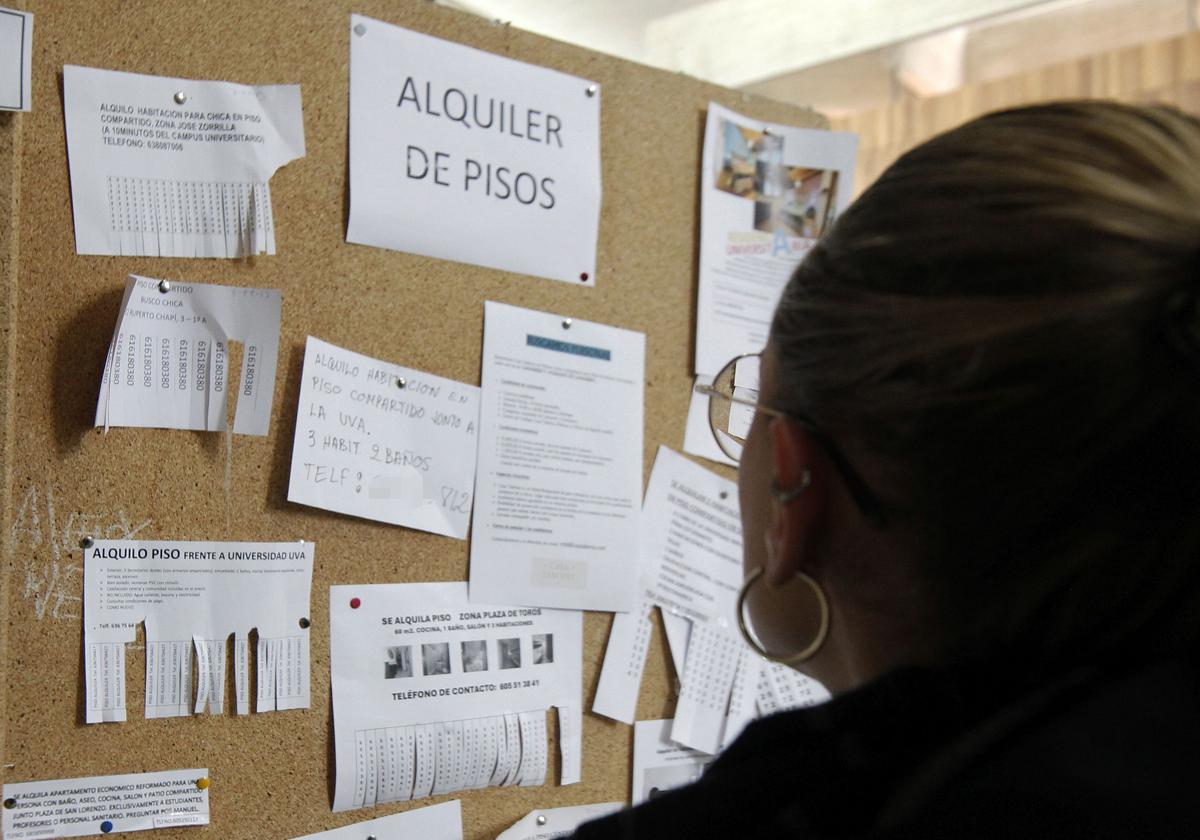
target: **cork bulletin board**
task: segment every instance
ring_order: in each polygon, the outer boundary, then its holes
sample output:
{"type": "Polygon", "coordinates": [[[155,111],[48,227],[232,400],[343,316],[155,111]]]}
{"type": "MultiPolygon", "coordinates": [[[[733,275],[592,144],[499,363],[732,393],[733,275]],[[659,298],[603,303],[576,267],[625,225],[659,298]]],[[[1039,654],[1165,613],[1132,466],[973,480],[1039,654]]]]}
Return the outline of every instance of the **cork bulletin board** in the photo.
{"type": "MultiPolygon", "coordinates": [[[[286,495],[304,340],[309,334],[364,354],[477,385],[485,299],[641,330],[647,335],[645,470],[660,442],[681,450],[691,380],[698,243],[698,171],[706,104],[712,100],[764,120],[807,126],[825,125],[818,115],[545,39],[422,0],[304,2],[33,0],[18,5],[34,14],[33,111],[0,115],[0,423],[3,434],[0,765],[4,782],[204,767],[211,771],[211,827],[156,832],[165,837],[289,838],[452,798],[461,798],[466,838],[491,838],[532,809],[628,799],[632,729],[585,712],[582,784],[565,787],[494,788],[334,815],[330,809],[333,767],[327,619],[329,585],[466,580],[468,543],[289,504],[286,495]],[[509,57],[597,80],[602,85],[602,207],[595,289],[347,243],[348,18],[352,11],[509,57]],[[280,169],[271,180],[278,255],[237,260],[77,256],[73,234],[61,87],[63,64],[190,78],[302,86],[307,156],[280,169]],[[141,707],[143,655],[137,644],[126,648],[128,723],[85,726],[81,673],[82,537],[187,540],[308,540],[316,543],[311,612],[313,704],[306,711],[144,720],[141,707]],[[266,438],[195,432],[91,427],[105,354],[128,274],[283,290],[283,326],[270,434],[266,438]]],[[[660,631],[655,634],[638,709],[639,719],[669,716],[673,708],[673,674],[660,631]]],[[[590,707],[612,615],[590,612],[584,619],[583,704],[590,707]]]]}

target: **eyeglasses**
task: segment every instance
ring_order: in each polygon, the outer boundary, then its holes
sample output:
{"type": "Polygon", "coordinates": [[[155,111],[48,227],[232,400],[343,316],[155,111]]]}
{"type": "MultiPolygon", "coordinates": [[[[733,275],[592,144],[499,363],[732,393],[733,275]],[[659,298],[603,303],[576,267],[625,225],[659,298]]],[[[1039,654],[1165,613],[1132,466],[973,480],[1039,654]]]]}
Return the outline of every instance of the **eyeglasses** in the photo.
{"type": "Polygon", "coordinates": [[[806,416],[792,412],[786,412],[758,403],[761,353],[739,355],[728,362],[714,378],[711,385],[696,382],[695,391],[709,397],[708,414],[710,429],[721,451],[734,462],[739,462],[755,414],[760,413],[779,419],[789,419],[799,424],[822,445],[845,481],[849,493],[862,514],[876,527],[885,528],[887,523],[880,502],[864,481],[849,463],[839,447],[806,416]]]}

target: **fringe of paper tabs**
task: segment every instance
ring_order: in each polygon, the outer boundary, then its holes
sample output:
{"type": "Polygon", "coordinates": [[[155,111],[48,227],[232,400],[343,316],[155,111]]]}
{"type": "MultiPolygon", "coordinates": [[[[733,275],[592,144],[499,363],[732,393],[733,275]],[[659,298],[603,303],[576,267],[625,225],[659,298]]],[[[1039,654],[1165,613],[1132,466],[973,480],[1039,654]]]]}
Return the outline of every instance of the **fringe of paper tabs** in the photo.
{"type": "MultiPolygon", "coordinates": [[[[180,717],[195,713],[223,714],[227,666],[226,639],[203,639],[195,636],[188,641],[154,641],[146,643],[145,718],[180,717]],[[196,670],[195,697],[193,702],[193,661],[196,670]]],[[[261,712],[306,708],[304,677],[309,661],[307,636],[291,636],[275,638],[259,638],[256,650],[257,693],[254,711],[261,712]]],[[[87,715],[88,722],[117,722],[126,720],[125,665],[125,643],[92,643],[88,647],[88,671],[98,683],[89,694],[94,702],[87,715]]],[[[236,711],[240,715],[250,713],[249,640],[243,636],[234,636],[233,661],[236,711]]]]}
{"type": "Polygon", "coordinates": [[[493,786],[539,786],[545,783],[548,760],[546,711],[539,710],[489,717],[356,731],[355,737],[353,809],[493,786]]]}
{"type": "Polygon", "coordinates": [[[267,182],[237,183],[173,180],[127,176],[108,176],[107,183],[109,206],[113,209],[110,216],[111,250],[123,256],[214,257],[235,258],[276,252],[270,191],[267,182]]]}

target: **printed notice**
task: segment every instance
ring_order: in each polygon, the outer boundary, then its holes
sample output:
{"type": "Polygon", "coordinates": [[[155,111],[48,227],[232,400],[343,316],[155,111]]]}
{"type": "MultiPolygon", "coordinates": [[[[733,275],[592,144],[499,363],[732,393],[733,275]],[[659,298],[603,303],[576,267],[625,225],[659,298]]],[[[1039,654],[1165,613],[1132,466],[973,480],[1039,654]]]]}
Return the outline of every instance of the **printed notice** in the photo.
{"type": "Polygon", "coordinates": [[[475,475],[479,388],[367,357],[335,346],[310,336],[307,340],[292,457],[288,500],[306,505],[463,539],[467,536],[475,475]]]}
{"type": "Polygon", "coordinates": [[[227,641],[233,635],[233,667],[237,714],[250,712],[250,630],[256,630],[257,712],[310,707],[309,604],[314,548],[310,542],[277,543],[98,540],[84,551],[84,672],[87,723],[125,721],[125,644],[135,641],[137,624],[145,624],[145,717],[172,717],[204,712],[223,714],[226,687],[227,641]],[[193,662],[196,674],[195,699],[193,704],[193,662]]]}
{"type": "Polygon", "coordinates": [[[628,611],[635,606],[642,460],[645,338],[643,334],[488,301],[485,312],[479,457],[471,550],[470,581],[472,600],[582,609],[628,611]]]}
{"type": "Polygon", "coordinates": [[[208,779],[208,769],[196,768],[160,772],[103,776],[7,784],[3,786],[2,832],[5,840],[36,840],[128,832],[180,826],[209,825],[209,793],[207,784],[197,782],[208,779]]]}
{"type": "Polygon", "coordinates": [[[671,720],[637,721],[634,727],[634,750],[631,792],[631,804],[635,805],[648,799],[652,799],[669,790],[695,781],[700,778],[706,766],[713,760],[713,756],[683,746],[672,741],[669,736],[671,720]]]}
{"type": "Polygon", "coordinates": [[[537,810],[530,813],[496,837],[496,840],[550,840],[571,835],[580,824],[621,810],[625,805],[621,802],[608,802],[537,810]]]}
{"type": "Polygon", "coordinates": [[[850,201],[857,135],[797,128],[755,121],[710,102],[701,165],[701,245],[694,372],[714,377],[725,363],[737,355],[759,351],[765,346],[771,318],[783,287],[796,265],[850,201]]]}
{"type": "Polygon", "coordinates": [[[277,290],[165,281],[130,275],[106,359],[95,419],[96,426],[124,426],[219,431],[226,429],[229,341],[244,343],[233,432],[261,436],[268,435],[277,362],[282,294],[277,290]]]}
{"type": "Polygon", "coordinates": [[[339,585],[330,588],[332,698],[335,715],[336,779],[334,812],[491,786],[544,784],[548,765],[546,710],[558,708],[562,784],[579,782],[581,764],[581,613],[532,607],[489,606],[468,601],[465,583],[339,585]]]}
{"type": "MultiPolygon", "coordinates": [[[[716,620],[726,627],[736,627],[735,604],[742,577],[741,525],[735,483],[702,467],[666,447],[660,445],[644,498],[640,547],[641,606],[633,613],[615,617],[593,707],[594,712],[626,722],[633,720],[650,633],[650,606],[659,605],[667,616],[703,621],[716,620]]],[[[683,663],[675,644],[671,649],[678,666],[683,663]]]]}
{"type": "Polygon", "coordinates": [[[463,840],[463,833],[460,801],[452,801],[356,823],[336,829],[305,835],[294,840],[377,840],[405,840],[410,837],[422,840],[463,840]]]}
{"type": "Polygon", "coordinates": [[[268,180],[281,165],[306,154],[299,85],[248,86],[224,82],[159,77],[67,65],[63,69],[64,102],[77,254],[230,258],[275,253],[275,236],[268,180]]]}
{"type": "Polygon", "coordinates": [[[354,14],[350,20],[350,212],[347,241],[591,286],[594,282],[601,191],[599,144],[600,90],[594,82],[442,40],[354,14]]]}
{"type": "Polygon", "coordinates": [[[31,98],[32,38],[33,17],[31,13],[0,7],[0,110],[15,111],[29,111],[31,98]]]}

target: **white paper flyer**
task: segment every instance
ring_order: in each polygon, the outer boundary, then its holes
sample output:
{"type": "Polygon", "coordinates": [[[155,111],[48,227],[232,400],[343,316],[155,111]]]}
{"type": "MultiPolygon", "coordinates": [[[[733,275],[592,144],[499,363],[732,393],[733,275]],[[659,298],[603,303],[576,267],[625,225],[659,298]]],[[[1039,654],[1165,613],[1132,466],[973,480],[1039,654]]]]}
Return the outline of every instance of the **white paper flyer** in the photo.
{"type": "Polygon", "coordinates": [[[277,363],[282,299],[278,290],[167,281],[130,275],[107,354],[94,423],[107,429],[116,426],[225,431],[229,389],[229,341],[243,342],[243,347],[233,432],[261,436],[268,435],[277,363]]]}
{"type": "Polygon", "coordinates": [[[231,258],[275,253],[275,233],[268,180],[279,167],[306,154],[299,85],[249,86],[226,82],[160,77],[68,65],[63,68],[64,102],[77,254],[231,258]]]}
{"type": "Polygon", "coordinates": [[[48,781],[8,783],[3,786],[2,833],[5,840],[37,840],[139,831],[182,826],[200,826],[209,824],[209,781],[207,768],[189,769],[133,774],[86,777],[48,781]]]}
{"type": "Polygon", "coordinates": [[[472,600],[578,609],[627,611],[635,606],[642,469],[645,337],[642,333],[488,301],[485,310],[479,455],[471,547],[470,588],[472,600]]]}
{"type": "Polygon", "coordinates": [[[218,715],[224,711],[227,639],[233,635],[235,700],[238,715],[250,711],[250,632],[257,631],[256,661],[257,689],[256,712],[310,707],[309,606],[314,544],[301,542],[278,543],[97,540],[84,551],[84,673],[87,723],[126,721],[125,682],[125,645],[135,641],[137,624],[145,623],[145,717],[176,717],[205,711],[218,715]],[[197,677],[193,704],[193,651],[197,677]]]}
{"type": "Polygon", "coordinates": [[[305,835],[293,840],[407,840],[414,837],[423,840],[463,840],[461,805],[457,799],[435,805],[359,822],[339,828],[305,835]]]}
{"type": "Polygon", "coordinates": [[[737,355],[760,351],[765,345],[773,311],[787,279],[809,249],[850,201],[858,135],[792,127],[753,120],[710,102],[701,163],[701,244],[694,373],[715,376],[723,365],[737,355]]]}
{"type": "Polygon", "coordinates": [[[343,585],[330,587],[331,662],[336,758],[336,784],[333,810],[340,811],[490,786],[544,784],[547,766],[546,710],[557,707],[562,761],[561,784],[579,782],[581,765],[581,613],[532,607],[490,606],[467,601],[466,583],[343,585]]]}

